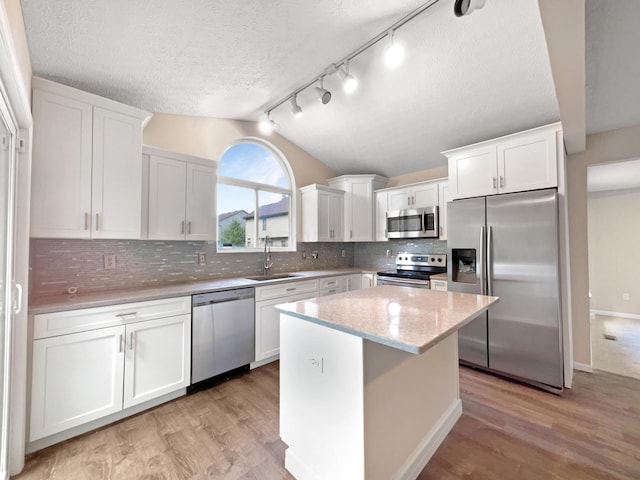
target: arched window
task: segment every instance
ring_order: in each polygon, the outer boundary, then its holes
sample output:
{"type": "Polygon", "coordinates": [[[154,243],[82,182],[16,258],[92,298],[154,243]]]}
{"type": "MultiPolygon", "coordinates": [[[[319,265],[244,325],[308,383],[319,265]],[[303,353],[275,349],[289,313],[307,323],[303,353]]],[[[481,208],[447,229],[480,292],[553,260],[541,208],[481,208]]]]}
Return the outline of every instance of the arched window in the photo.
{"type": "Polygon", "coordinates": [[[267,241],[273,250],[295,250],[295,217],[294,200],[295,184],[291,169],[284,155],[272,145],[260,139],[254,138],[245,138],[231,145],[223,154],[218,172],[217,200],[218,234],[218,251],[233,250],[233,252],[263,250],[267,241]]]}

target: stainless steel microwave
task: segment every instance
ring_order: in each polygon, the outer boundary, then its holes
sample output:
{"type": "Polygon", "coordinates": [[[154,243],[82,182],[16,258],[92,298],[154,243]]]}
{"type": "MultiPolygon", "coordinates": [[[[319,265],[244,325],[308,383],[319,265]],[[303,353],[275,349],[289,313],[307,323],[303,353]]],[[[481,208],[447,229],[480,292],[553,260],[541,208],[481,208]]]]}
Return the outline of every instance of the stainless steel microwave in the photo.
{"type": "Polygon", "coordinates": [[[387,211],[387,234],[388,238],[436,238],[439,236],[439,229],[438,206],[391,211],[387,211]]]}

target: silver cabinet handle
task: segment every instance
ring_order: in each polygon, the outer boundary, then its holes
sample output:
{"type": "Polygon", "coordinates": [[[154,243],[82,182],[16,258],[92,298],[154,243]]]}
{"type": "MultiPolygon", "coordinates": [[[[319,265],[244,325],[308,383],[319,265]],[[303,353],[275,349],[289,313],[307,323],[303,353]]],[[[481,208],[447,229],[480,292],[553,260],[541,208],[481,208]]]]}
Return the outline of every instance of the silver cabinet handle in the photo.
{"type": "Polygon", "coordinates": [[[117,314],[114,316],[122,318],[130,316],[136,317],[137,313],[135,310],[134,312],[130,312],[117,314]]]}
{"type": "Polygon", "coordinates": [[[181,223],[180,233],[183,234],[185,233],[185,223],[183,220],[181,223]]]}
{"type": "Polygon", "coordinates": [[[129,346],[129,350],[133,350],[134,346],[134,332],[130,332],[129,346]]]}
{"type": "Polygon", "coordinates": [[[352,230],[350,230],[350,238],[352,238],[353,237],[352,230]]]}
{"type": "Polygon", "coordinates": [[[96,213],[96,231],[98,231],[100,229],[99,224],[99,213],[96,213]]]}
{"type": "Polygon", "coordinates": [[[328,290],[328,293],[332,294],[337,292],[336,291],[335,289],[334,289],[330,289],[332,290],[328,290]]]}
{"type": "Polygon", "coordinates": [[[192,232],[192,227],[191,229],[192,223],[190,220],[188,223],[188,234],[191,234],[192,232]]]}
{"type": "Polygon", "coordinates": [[[504,178],[505,177],[501,176],[499,178],[499,184],[501,188],[504,188],[504,178]]]}
{"type": "Polygon", "coordinates": [[[408,204],[410,207],[411,203],[411,196],[408,196],[408,204]]]}
{"type": "Polygon", "coordinates": [[[90,220],[90,216],[88,212],[85,212],[84,215],[84,230],[89,230],[90,226],[89,224],[90,220]]]}
{"type": "Polygon", "coordinates": [[[118,346],[118,352],[121,353],[123,352],[123,342],[124,338],[123,334],[121,334],[119,335],[118,346]]]}
{"type": "Polygon", "coordinates": [[[496,177],[492,177],[493,179],[493,188],[494,190],[497,189],[497,179],[496,177]]]}
{"type": "Polygon", "coordinates": [[[296,289],[296,287],[290,287],[292,288],[287,288],[286,291],[288,292],[297,290],[296,289]]]}

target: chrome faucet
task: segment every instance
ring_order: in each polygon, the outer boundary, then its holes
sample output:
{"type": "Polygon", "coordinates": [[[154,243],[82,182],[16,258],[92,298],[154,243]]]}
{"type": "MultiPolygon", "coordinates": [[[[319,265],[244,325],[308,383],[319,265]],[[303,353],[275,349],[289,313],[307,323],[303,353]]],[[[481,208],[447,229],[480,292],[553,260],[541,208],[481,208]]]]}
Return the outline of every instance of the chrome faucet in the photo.
{"type": "Polygon", "coordinates": [[[271,253],[270,249],[271,237],[267,234],[265,238],[264,258],[263,265],[264,271],[264,275],[269,275],[269,270],[273,265],[271,258],[271,253]]]}

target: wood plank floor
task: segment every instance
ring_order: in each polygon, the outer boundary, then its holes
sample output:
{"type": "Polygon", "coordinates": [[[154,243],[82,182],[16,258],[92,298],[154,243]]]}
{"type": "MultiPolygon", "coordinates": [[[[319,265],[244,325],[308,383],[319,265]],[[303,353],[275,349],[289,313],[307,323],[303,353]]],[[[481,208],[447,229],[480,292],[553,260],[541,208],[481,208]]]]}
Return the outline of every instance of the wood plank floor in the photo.
{"type": "MultiPolygon", "coordinates": [[[[604,479],[640,479],[640,381],[601,372],[576,374],[574,388],[560,397],[467,368],[461,368],[461,386],[464,414],[418,479],[475,479],[508,480],[553,479],[587,480],[604,479]]],[[[278,437],[278,366],[276,362],[207,390],[178,399],[115,424],[29,455],[24,472],[13,478],[22,480],[41,479],[87,480],[116,479],[293,479],[283,468],[285,446],[278,437]]]]}

